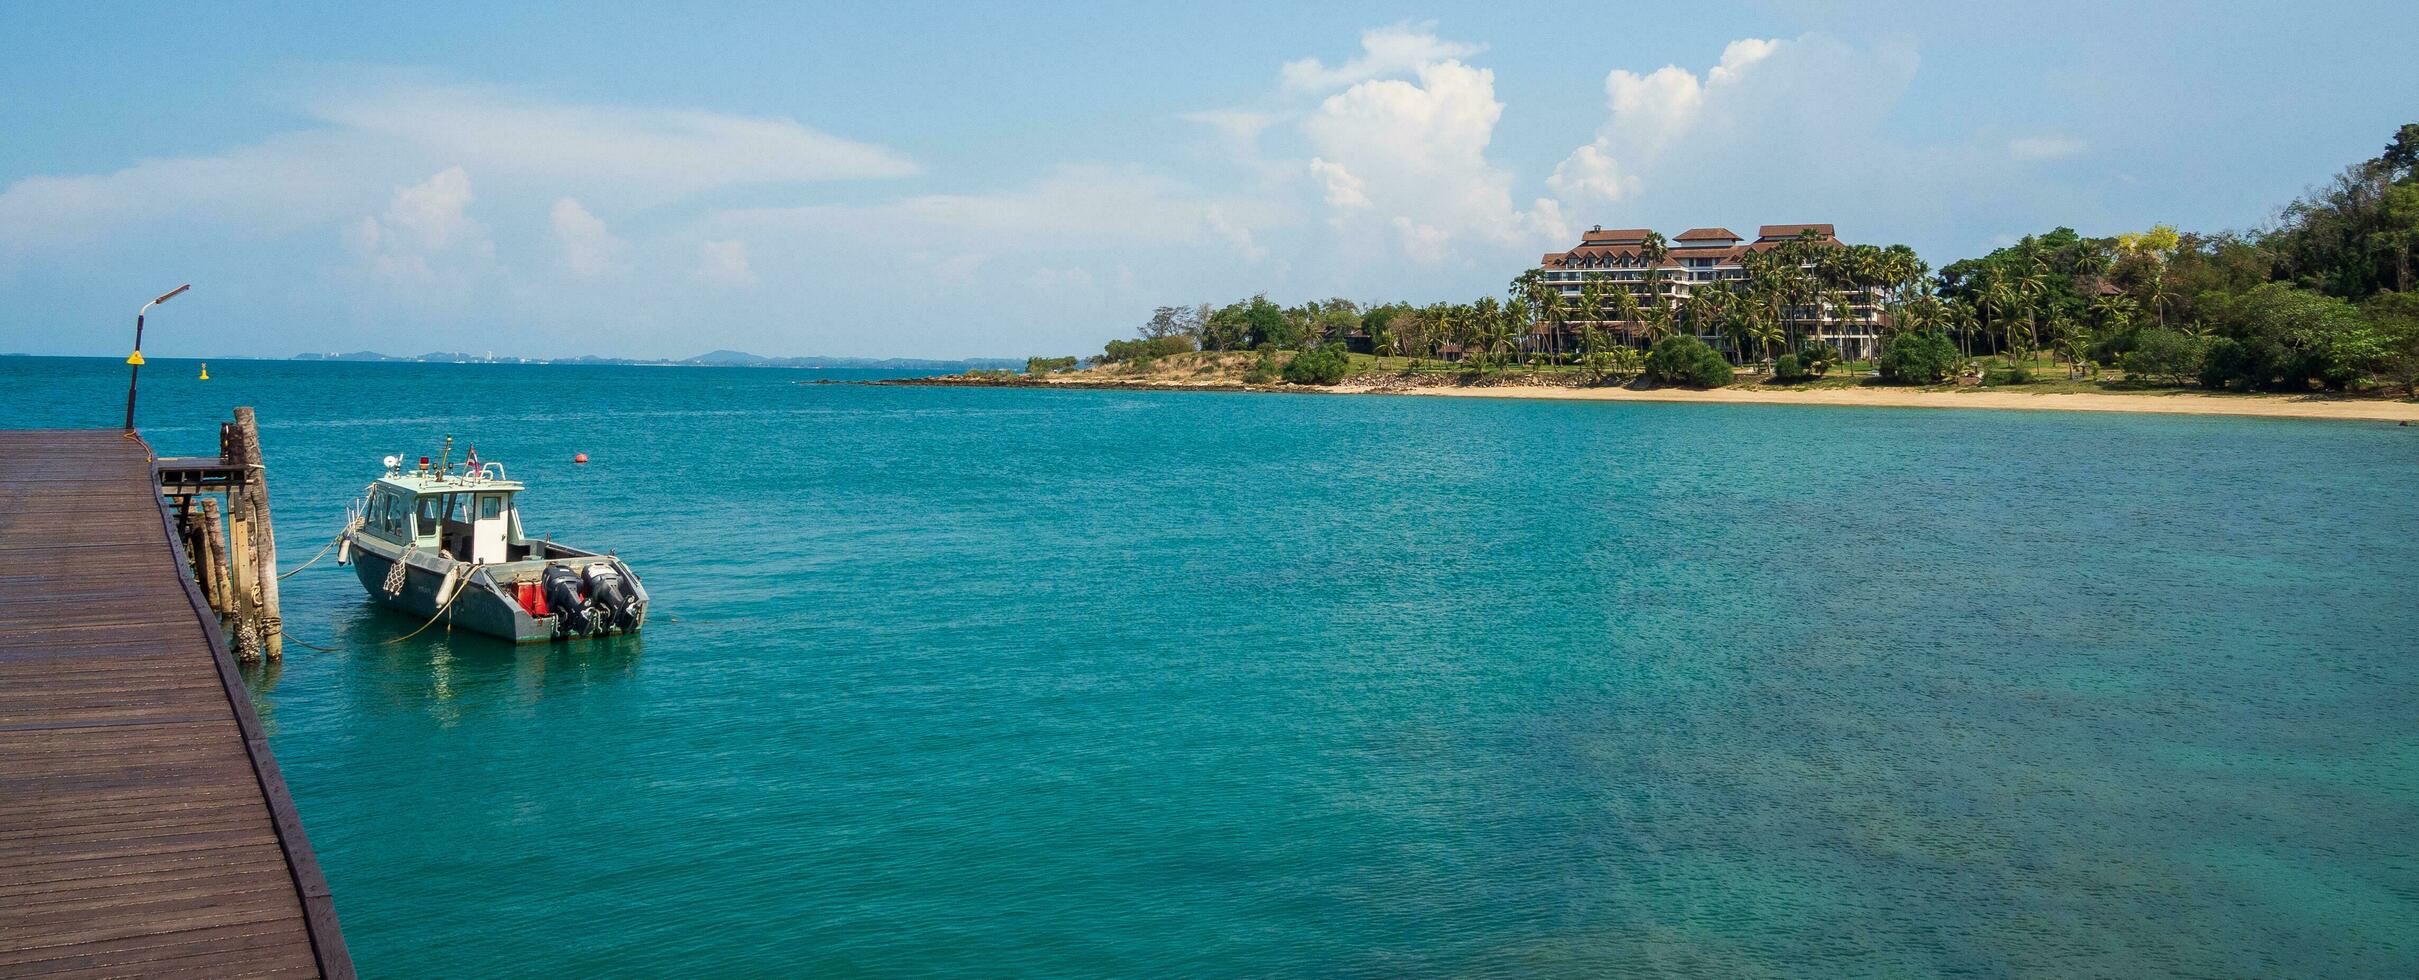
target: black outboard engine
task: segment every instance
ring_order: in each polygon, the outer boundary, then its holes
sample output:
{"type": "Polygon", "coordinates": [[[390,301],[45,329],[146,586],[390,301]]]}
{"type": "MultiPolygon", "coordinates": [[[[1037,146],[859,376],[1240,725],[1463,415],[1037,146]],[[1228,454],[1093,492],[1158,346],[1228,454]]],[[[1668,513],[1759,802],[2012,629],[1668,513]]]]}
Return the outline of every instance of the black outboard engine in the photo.
{"type": "Polygon", "coordinates": [[[625,579],[612,565],[600,562],[588,565],[584,571],[583,580],[598,620],[599,631],[619,630],[624,633],[634,632],[637,625],[636,596],[625,579]]]}
{"type": "Polygon", "coordinates": [[[548,605],[557,618],[557,635],[586,635],[593,629],[587,610],[587,601],[581,594],[581,578],[578,573],[558,565],[548,565],[542,573],[541,586],[548,605]]]}

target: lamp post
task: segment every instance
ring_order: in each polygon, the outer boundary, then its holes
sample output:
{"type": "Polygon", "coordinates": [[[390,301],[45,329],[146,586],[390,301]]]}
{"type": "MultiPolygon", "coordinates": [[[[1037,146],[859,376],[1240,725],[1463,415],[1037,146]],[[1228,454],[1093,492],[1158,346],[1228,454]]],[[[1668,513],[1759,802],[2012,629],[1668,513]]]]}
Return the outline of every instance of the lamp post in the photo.
{"type": "Polygon", "coordinates": [[[192,286],[188,283],[168,292],[145,304],[138,312],[134,348],[127,362],[131,368],[124,429],[128,433],[134,432],[136,389],[140,366],[144,363],[141,351],[141,345],[145,315],[151,307],[161,304],[189,290],[192,286]]]}

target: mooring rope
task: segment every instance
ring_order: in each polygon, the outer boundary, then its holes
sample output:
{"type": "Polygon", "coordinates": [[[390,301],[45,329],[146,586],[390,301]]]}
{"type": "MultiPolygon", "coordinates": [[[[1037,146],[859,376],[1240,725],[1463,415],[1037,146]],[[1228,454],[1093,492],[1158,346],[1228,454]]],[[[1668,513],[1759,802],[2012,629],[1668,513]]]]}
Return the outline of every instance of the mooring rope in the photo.
{"type": "Polygon", "coordinates": [[[454,602],[470,589],[470,578],[476,575],[482,566],[481,564],[472,564],[455,591],[427,622],[410,633],[391,640],[383,641],[381,645],[389,645],[403,642],[416,636],[446,616],[454,602]]]}
{"type": "Polygon", "coordinates": [[[278,575],[280,581],[300,572],[314,564],[342,542],[347,534],[361,526],[361,521],[355,520],[350,523],[324,546],[310,559],[301,565],[278,575]]]}
{"type": "Polygon", "coordinates": [[[308,642],[281,627],[279,631],[284,638],[304,647],[317,652],[328,653],[340,652],[334,647],[322,646],[308,642]]]}

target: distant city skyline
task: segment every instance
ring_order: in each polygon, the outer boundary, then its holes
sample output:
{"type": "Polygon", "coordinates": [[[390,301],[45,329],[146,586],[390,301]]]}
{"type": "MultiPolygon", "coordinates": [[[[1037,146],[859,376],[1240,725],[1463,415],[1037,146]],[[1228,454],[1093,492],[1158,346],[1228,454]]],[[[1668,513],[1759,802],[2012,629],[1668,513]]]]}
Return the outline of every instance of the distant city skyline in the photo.
{"type": "Polygon", "coordinates": [[[1856,242],[1908,244],[1937,266],[2061,224],[2098,236],[2167,223],[2195,231],[2251,227],[2419,117],[2406,70],[2419,27],[2398,4],[2346,3],[2323,17],[2278,17],[2272,8],[2166,3],[1981,8],[1837,3],[1709,5],[1672,18],[1609,7],[1553,7],[1550,25],[1488,5],[1319,5],[1160,11],[1051,4],[975,5],[947,11],[660,8],[576,13],[445,3],[394,8],[0,8],[0,287],[0,351],[122,355],[135,306],[181,281],[196,288],[159,312],[144,345],[153,356],[288,356],[307,351],[495,351],[499,356],[681,358],[722,347],[776,356],[955,358],[1091,353],[1165,304],[1226,301],[1265,289],[1274,299],[1466,300],[1503,284],[1586,229],[1831,221],[1856,242]]]}

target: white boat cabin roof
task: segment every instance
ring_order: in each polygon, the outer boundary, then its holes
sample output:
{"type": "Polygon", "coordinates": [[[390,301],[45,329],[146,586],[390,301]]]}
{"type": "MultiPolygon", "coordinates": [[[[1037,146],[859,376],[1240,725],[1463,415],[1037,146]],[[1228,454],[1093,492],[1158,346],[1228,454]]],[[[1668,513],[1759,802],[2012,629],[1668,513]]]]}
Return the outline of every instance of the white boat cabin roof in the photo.
{"type": "Polygon", "coordinates": [[[525,489],[523,483],[503,477],[501,467],[491,463],[486,465],[487,473],[477,473],[404,470],[383,475],[376,480],[376,484],[410,497],[472,492],[512,494],[525,489]]]}

